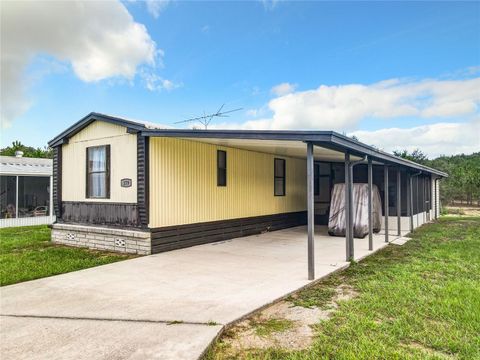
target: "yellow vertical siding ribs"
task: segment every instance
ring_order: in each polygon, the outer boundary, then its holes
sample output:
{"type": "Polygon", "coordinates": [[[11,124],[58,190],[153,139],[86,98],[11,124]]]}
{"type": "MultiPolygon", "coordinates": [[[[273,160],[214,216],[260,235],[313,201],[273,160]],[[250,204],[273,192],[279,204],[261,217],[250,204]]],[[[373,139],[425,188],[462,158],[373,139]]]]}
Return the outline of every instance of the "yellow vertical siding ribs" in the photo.
{"type": "Polygon", "coordinates": [[[284,157],[286,161],[286,196],[280,197],[273,196],[273,163],[275,155],[219,146],[195,141],[171,138],[151,137],[150,142],[150,227],[157,227],[274,214],[287,212],[304,211],[306,207],[306,160],[284,157]],[[227,150],[227,187],[217,187],[216,161],[217,149],[227,150]]]}

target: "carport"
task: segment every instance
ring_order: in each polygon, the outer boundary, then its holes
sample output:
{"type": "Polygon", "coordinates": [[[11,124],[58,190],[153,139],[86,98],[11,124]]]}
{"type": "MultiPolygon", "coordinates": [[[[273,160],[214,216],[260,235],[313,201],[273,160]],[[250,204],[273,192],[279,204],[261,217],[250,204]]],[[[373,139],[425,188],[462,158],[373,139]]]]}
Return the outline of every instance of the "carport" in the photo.
{"type": "MultiPolygon", "coordinates": [[[[150,136],[175,137],[217,145],[305,159],[307,166],[306,180],[307,196],[307,238],[308,280],[315,279],[315,259],[316,253],[324,251],[315,245],[317,237],[323,243],[327,234],[319,235],[315,230],[316,225],[328,225],[329,200],[319,201],[323,193],[328,200],[334,183],[345,183],[345,203],[346,233],[344,245],[344,260],[349,261],[356,258],[355,252],[359,249],[353,234],[355,204],[353,200],[353,183],[368,183],[368,236],[364,239],[358,239],[372,251],[375,247],[374,242],[380,235],[384,243],[409,232],[422,224],[438,217],[440,204],[438,186],[438,181],[447,174],[420,164],[398,157],[335,132],[327,131],[247,131],[207,130],[203,131],[181,130],[145,130],[141,135],[150,136]],[[374,234],[372,222],[372,186],[377,185],[381,195],[383,212],[382,228],[379,234],[374,234]],[[322,164],[330,164],[330,174],[324,177],[330,179],[328,185],[322,186],[322,175],[315,169],[322,164]]],[[[338,242],[342,238],[336,237],[334,241],[338,242]]]]}
{"type": "MultiPolygon", "coordinates": [[[[373,203],[372,190],[374,182],[374,168],[383,172],[383,224],[381,233],[385,243],[389,243],[392,234],[391,227],[395,237],[399,237],[419,226],[418,215],[416,227],[414,221],[414,213],[418,214],[422,211],[423,223],[438,217],[439,213],[438,184],[437,180],[446,174],[419,164],[397,157],[336,133],[331,133],[325,140],[315,141],[306,141],[307,179],[307,204],[308,252],[308,278],[312,281],[315,277],[315,196],[315,176],[314,167],[317,149],[330,149],[344,154],[345,212],[346,231],[345,242],[345,261],[355,259],[355,250],[357,242],[354,241],[354,210],[356,205],[353,200],[353,187],[355,176],[355,168],[363,167],[367,174],[366,179],[368,186],[368,251],[374,251],[373,210],[373,203]],[[392,212],[389,203],[393,195],[394,201],[394,219],[391,218],[392,212]],[[404,214],[408,219],[408,226],[402,219],[402,204],[404,208],[404,214]],[[415,198],[414,195],[414,179],[416,187],[415,198]],[[402,186],[402,177],[404,177],[403,183],[406,185],[402,186]]],[[[364,178],[357,178],[357,182],[365,182],[364,178]]],[[[378,180],[375,184],[380,185],[378,180]]]]}

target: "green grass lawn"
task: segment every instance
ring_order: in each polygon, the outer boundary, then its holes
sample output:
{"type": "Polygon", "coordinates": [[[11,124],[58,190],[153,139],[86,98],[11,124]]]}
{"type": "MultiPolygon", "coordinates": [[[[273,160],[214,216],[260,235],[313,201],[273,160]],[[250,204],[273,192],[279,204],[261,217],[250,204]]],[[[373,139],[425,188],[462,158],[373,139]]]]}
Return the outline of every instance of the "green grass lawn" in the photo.
{"type": "MultiPolygon", "coordinates": [[[[447,358],[464,359],[480,359],[480,217],[447,217],[418,229],[411,235],[413,239],[403,246],[391,245],[362,261],[308,289],[299,292],[294,301],[299,306],[323,306],[331,297],[336,287],[343,284],[353,287],[358,293],[357,297],[340,303],[338,308],[329,319],[315,325],[314,340],[310,348],[298,351],[277,348],[241,350],[234,358],[253,359],[439,359],[447,358]]],[[[220,339],[206,355],[206,359],[225,359],[229,353],[225,348],[226,344],[220,339]]]]}
{"type": "Polygon", "coordinates": [[[114,262],[134,257],[133,255],[120,254],[89,250],[82,248],[75,248],[53,244],[50,240],[50,229],[46,226],[31,226],[27,227],[9,228],[0,229],[0,285],[2,286],[49,276],[78,270],[114,262]]]}

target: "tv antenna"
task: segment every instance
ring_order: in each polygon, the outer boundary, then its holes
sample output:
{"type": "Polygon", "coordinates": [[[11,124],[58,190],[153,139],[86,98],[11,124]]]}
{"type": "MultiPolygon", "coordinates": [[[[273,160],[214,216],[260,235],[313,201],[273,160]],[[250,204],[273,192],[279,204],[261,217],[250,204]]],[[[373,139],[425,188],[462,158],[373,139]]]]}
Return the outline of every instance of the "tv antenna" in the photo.
{"type": "Polygon", "coordinates": [[[214,113],[209,114],[205,114],[202,116],[192,118],[175,122],[175,124],[183,123],[187,123],[197,121],[201,123],[204,127],[206,131],[208,127],[214,117],[228,117],[230,113],[242,110],[242,108],[238,108],[230,110],[222,111],[225,105],[226,104],[222,104],[220,108],[214,113]]]}

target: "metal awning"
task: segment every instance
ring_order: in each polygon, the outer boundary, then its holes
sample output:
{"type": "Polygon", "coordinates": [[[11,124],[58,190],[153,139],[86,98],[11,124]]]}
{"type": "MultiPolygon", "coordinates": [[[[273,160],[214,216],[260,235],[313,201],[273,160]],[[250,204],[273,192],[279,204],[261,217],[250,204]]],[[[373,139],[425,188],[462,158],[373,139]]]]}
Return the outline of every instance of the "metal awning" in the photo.
{"type": "Polygon", "coordinates": [[[53,167],[53,163],[51,159],[35,158],[29,158],[9,156],[0,156],[0,175],[23,176],[52,176],[53,167]]]}

